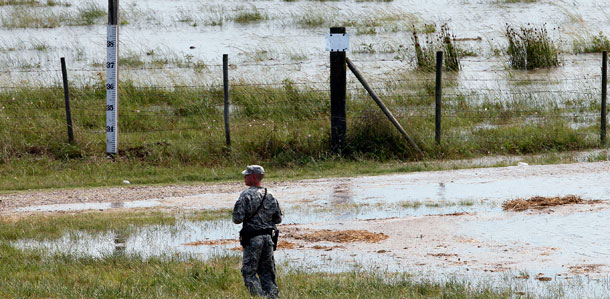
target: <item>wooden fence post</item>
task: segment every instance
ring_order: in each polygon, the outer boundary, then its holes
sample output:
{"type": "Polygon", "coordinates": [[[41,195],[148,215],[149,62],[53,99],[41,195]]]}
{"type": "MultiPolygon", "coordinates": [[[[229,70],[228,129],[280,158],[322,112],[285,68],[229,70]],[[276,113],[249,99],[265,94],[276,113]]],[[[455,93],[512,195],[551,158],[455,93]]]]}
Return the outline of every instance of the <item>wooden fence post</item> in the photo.
{"type": "Polygon", "coordinates": [[[438,145],[442,144],[441,143],[441,108],[442,86],[442,74],[443,52],[439,50],[436,54],[436,80],[435,103],[436,108],[435,111],[436,116],[435,121],[435,140],[438,145]]]}
{"type": "MultiPolygon", "coordinates": [[[[346,51],[330,51],[330,86],[331,108],[331,141],[333,150],[341,152],[344,145],[346,134],[346,60],[346,51]]],[[[331,34],[345,34],[346,30],[345,27],[333,27],[329,29],[331,34]]]]}
{"type": "Polygon", "coordinates": [[[72,122],[70,105],[68,84],[67,71],[64,57],[60,58],[61,63],[63,83],[65,103],[66,117],[68,136],[69,143],[74,143],[74,138],[72,122]]]}
{"type": "Polygon", "coordinates": [[[225,131],[226,139],[227,153],[231,152],[231,143],[230,135],[229,116],[230,118],[229,111],[229,88],[228,65],[228,54],[223,54],[223,74],[224,96],[224,113],[225,131]]]}

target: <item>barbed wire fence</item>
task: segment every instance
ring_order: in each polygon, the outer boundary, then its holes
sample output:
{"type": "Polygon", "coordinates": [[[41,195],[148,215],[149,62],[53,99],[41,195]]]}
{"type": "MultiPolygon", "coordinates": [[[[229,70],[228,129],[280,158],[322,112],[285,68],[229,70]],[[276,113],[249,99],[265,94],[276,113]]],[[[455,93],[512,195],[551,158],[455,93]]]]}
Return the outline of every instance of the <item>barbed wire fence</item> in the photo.
{"type": "MultiPolygon", "coordinates": [[[[465,87],[459,84],[446,86],[443,91],[443,108],[440,116],[443,122],[442,144],[462,143],[477,140],[485,144],[513,139],[526,139],[537,133],[552,138],[553,130],[534,133],[524,127],[551,127],[558,124],[568,128],[573,136],[588,140],[592,145],[597,138],[604,145],[605,139],[603,99],[604,73],[569,77],[520,79],[514,78],[477,78],[466,73],[459,82],[487,82],[504,87],[507,82],[515,85],[499,88],[465,87]],[[575,82],[568,88],[557,87],[556,82],[575,82]],[[494,136],[491,131],[507,131],[494,136]]],[[[144,146],[190,146],[223,149],[226,145],[224,141],[223,98],[223,84],[131,85],[119,88],[120,92],[147,92],[148,99],[139,103],[123,103],[120,112],[119,144],[127,151],[144,146]],[[169,101],[179,97],[188,92],[187,100],[173,102],[169,101]]],[[[242,81],[230,82],[230,129],[238,134],[232,134],[234,139],[244,138],[246,143],[258,134],[300,134],[328,140],[331,131],[330,92],[329,82],[320,80],[298,81],[283,80],[282,82],[246,83],[242,81]]],[[[436,113],[434,91],[422,88],[422,84],[434,85],[433,73],[426,77],[379,79],[369,81],[400,122],[413,133],[418,143],[433,147],[436,113]]],[[[22,86],[0,86],[0,120],[23,123],[25,130],[40,132],[51,123],[49,130],[57,130],[65,118],[62,86],[43,86],[34,88],[54,97],[37,98],[22,86]]],[[[85,142],[94,147],[101,147],[105,142],[103,90],[85,91],[80,88],[71,88],[72,99],[72,116],[77,142],[85,142]]],[[[371,108],[369,97],[357,81],[350,79],[345,87],[348,97],[348,124],[356,123],[361,112],[371,108]]],[[[10,72],[31,73],[49,72],[60,76],[62,71],[58,69],[14,70],[10,72]]],[[[84,69],[68,69],[68,72],[101,72],[105,69],[88,68],[84,69]]],[[[129,70],[162,71],[169,67],[142,67],[129,70]]],[[[295,63],[265,63],[264,66],[289,66],[295,63]]],[[[302,143],[310,137],[294,139],[302,143]]],[[[256,67],[257,62],[243,65],[256,67]]],[[[222,67],[222,65],[208,65],[208,67],[222,67]]]]}

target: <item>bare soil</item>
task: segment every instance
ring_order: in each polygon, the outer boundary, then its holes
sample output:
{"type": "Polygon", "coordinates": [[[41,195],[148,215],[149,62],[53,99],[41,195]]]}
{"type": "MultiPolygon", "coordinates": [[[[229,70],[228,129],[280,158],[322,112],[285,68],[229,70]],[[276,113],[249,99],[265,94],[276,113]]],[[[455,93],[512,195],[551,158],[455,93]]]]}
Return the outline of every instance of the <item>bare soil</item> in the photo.
{"type": "Polygon", "coordinates": [[[192,246],[211,245],[222,245],[233,244],[238,242],[238,240],[232,239],[222,239],[218,240],[213,240],[197,241],[183,244],[183,245],[192,246]]]}
{"type": "Polygon", "coordinates": [[[382,233],[374,233],[364,230],[344,230],[344,231],[325,229],[327,230],[302,230],[298,228],[294,228],[284,233],[284,237],[309,242],[336,242],[334,243],[363,242],[376,243],[390,237],[382,233]]]}

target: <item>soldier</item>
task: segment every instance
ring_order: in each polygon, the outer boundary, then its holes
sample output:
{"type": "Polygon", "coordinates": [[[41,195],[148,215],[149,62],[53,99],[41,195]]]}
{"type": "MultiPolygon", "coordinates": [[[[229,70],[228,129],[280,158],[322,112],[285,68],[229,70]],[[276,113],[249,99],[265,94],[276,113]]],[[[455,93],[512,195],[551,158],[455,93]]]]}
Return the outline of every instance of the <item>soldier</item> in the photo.
{"type": "Polygon", "coordinates": [[[282,221],[282,214],[278,202],[270,192],[260,185],[264,175],[264,167],[257,165],[249,165],[243,172],[245,183],[249,188],[241,193],[239,198],[235,204],[233,212],[233,223],[238,224],[243,222],[243,226],[240,232],[240,242],[243,247],[243,260],[242,273],[246,287],[250,292],[252,296],[265,296],[272,298],[278,298],[278,288],[276,282],[275,266],[273,252],[275,248],[274,239],[277,243],[277,230],[276,225],[282,221]],[[271,237],[275,232],[275,239],[271,237]]]}

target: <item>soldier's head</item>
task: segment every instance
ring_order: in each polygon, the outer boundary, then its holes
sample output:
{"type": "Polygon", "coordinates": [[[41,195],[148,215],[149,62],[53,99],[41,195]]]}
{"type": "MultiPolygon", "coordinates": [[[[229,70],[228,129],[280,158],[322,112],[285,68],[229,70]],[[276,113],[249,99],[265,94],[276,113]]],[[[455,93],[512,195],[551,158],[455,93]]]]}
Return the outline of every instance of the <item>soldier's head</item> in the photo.
{"type": "Polygon", "coordinates": [[[258,165],[248,165],[244,171],[242,173],[244,176],[244,180],[246,185],[249,186],[260,186],[262,180],[264,176],[264,169],[262,166],[258,165]]]}

